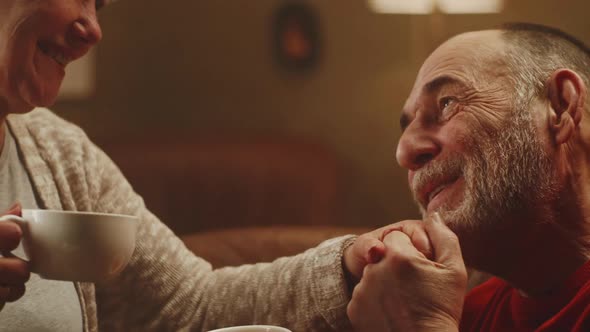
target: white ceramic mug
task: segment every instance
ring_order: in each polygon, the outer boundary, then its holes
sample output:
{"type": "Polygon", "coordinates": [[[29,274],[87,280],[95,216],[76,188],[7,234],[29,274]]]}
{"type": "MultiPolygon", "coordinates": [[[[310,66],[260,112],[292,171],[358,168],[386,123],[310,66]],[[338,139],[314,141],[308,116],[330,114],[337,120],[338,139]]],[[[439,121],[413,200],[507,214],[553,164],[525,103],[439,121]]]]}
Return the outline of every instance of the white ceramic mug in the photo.
{"type": "Polygon", "coordinates": [[[210,332],[292,332],[285,328],[277,326],[263,325],[245,325],[243,326],[237,326],[229,327],[218,329],[207,331],[210,332]]]}
{"type": "Polygon", "coordinates": [[[0,216],[0,222],[8,220],[15,222],[21,227],[23,234],[20,244],[24,250],[25,256],[21,258],[29,261],[31,271],[47,279],[96,282],[105,280],[117,274],[128,264],[135,247],[135,241],[138,218],[133,216],[100,213],[48,210],[22,209],[22,217],[11,215],[0,216]]]}

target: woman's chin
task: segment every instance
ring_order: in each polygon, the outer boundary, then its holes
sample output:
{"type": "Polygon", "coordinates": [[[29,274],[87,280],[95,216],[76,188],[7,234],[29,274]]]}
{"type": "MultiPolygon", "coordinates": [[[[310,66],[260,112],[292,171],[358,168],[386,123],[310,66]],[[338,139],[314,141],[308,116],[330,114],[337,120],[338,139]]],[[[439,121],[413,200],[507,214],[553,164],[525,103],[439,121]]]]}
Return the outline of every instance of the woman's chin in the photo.
{"type": "Polygon", "coordinates": [[[52,106],[55,102],[57,98],[57,96],[56,96],[49,98],[45,98],[38,101],[34,104],[34,107],[47,107],[52,106]]]}
{"type": "Polygon", "coordinates": [[[47,90],[39,89],[27,89],[29,90],[22,94],[24,102],[32,108],[37,107],[47,107],[53,105],[57,99],[58,91],[47,90]]]}

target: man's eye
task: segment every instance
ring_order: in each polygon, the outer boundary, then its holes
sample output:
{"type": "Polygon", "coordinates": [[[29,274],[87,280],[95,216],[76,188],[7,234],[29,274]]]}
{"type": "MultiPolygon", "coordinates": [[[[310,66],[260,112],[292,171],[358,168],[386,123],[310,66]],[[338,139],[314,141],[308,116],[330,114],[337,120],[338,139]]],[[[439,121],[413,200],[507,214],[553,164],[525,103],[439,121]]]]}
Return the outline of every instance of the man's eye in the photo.
{"type": "Polygon", "coordinates": [[[439,116],[441,120],[446,121],[450,120],[457,112],[457,99],[454,97],[444,97],[439,100],[439,116]]]}
{"type": "Polygon", "coordinates": [[[441,111],[442,111],[451,106],[456,102],[455,98],[451,97],[443,97],[445,98],[441,98],[439,102],[439,107],[441,111]]]}

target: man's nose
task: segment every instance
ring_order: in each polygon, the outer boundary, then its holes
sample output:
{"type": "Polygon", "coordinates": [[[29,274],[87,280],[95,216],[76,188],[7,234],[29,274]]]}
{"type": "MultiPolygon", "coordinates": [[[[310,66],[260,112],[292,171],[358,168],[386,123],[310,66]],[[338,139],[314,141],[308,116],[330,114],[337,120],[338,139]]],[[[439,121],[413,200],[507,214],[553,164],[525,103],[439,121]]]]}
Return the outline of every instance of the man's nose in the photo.
{"type": "Polygon", "coordinates": [[[402,135],[397,146],[396,159],[401,166],[409,170],[416,170],[422,167],[431,160],[435,158],[440,152],[440,146],[436,141],[430,132],[421,127],[416,121],[408,126],[402,135]]]}

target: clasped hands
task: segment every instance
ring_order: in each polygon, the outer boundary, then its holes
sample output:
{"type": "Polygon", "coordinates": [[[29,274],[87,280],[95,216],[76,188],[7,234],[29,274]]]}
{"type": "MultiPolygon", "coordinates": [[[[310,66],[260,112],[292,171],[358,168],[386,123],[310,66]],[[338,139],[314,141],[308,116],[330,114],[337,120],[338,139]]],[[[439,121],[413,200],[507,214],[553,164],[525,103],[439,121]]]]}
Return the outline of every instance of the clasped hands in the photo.
{"type": "MultiPolygon", "coordinates": [[[[343,257],[343,265],[354,288],[347,312],[351,322],[358,332],[413,331],[453,331],[458,329],[467,282],[467,274],[456,235],[440,221],[431,218],[423,222],[416,220],[406,220],[359,236],[354,243],[345,250],[343,257]]],[[[17,246],[22,235],[19,227],[11,222],[2,222],[0,226],[0,250],[4,257],[0,257],[0,311],[5,303],[17,300],[24,294],[26,282],[30,275],[27,263],[13,256],[9,252],[17,246]]],[[[17,205],[5,213],[20,215],[20,206],[17,205]]]]}
{"type": "Polygon", "coordinates": [[[457,331],[460,321],[467,282],[467,274],[457,237],[442,221],[436,214],[424,221],[412,220],[403,221],[362,235],[344,253],[343,262],[353,283],[357,282],[347,309],[347,313],[354,328],[357,332],[406,331],[457,331]]]}

